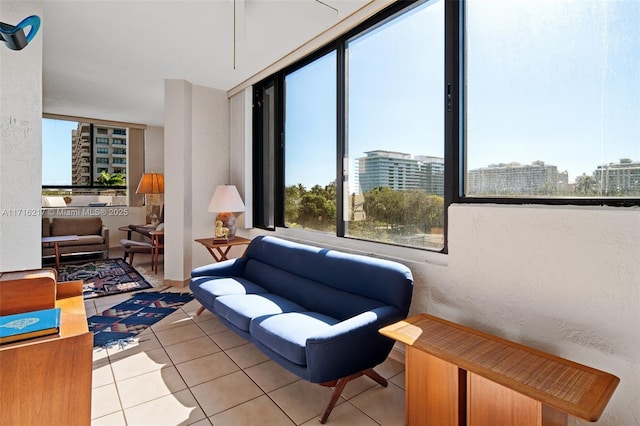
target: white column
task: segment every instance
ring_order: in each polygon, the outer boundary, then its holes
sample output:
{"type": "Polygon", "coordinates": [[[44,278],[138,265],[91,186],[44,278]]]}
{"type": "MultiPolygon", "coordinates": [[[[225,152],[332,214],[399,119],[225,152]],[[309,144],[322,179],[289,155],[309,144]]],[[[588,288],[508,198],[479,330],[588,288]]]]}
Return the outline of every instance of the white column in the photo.
{"type": "Polygon", "coordinates": [[[165,80],[164,166],[165,182],[165,253],[164,257],[165,279],[172,285],[187,285],[191,269],[214,261],[204,247],[193,241],[197,238],[205,238],[213,235],[214,220],[215,214],[207,211],[208,204],[217,185],[229,183],[229,102],[225,91],[195,85],[183,80],[165,80]]]}
{"type": "Polygon", "coordinates": [[[182,285],[190,275],[191,267],[191,221],[192,197],[191,162],[192,140],[192,85],[184,80],[165,80],[164,170],[165,180],[165,233],[164,270],[165,280],[174,285],[182,285]]]}
{"type": "Polygon", "coordinates": [[[0,4],[0,20],[14,26],[30,15],[38,15],[43,20],[40,30],[26,47],[19,51],[10,50],[4,43],[0,41],[0,272],[17,270],[41,268],[41,215],[42,153],[42,42],[46,21],[42,15],[43,9],[41,1],[10,1],[2,0],[0,4]]]}

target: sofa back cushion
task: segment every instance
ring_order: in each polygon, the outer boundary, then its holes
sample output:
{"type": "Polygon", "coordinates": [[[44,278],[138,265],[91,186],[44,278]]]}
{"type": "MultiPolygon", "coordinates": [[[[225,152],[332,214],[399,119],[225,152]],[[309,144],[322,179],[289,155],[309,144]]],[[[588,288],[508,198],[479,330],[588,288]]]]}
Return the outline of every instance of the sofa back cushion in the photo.
{"type": "Polygon", "coordinates": [[[102,223],[101,218],[97,217],[81,218],[76,217],[72,218],[53,218],[51,228],[51,236],[76,235],[80,236],[85,235],[101,235],[102,223]]]}
{"type": "MultiPolygon", "coordinates": [[[[412,274],[408,267],[396,262],[301,244],[269,236],[259,236],[252,240],[245,255],[248,259],[245,271],[245,276],[271,291],[267,286],[279,286],[276,293],[291,298],[295,303],[314,309],[306,303],[314,304],[313,299],[322,299],[322,303],[328,301],[345,311],[349,310],[348,303],[361,307],[367,305],[360,299],[373,299],[383,305],[391,305],[397,307],[402,314],[407,315],[411,299],[413,284],[412,274]],[[289,296],[285,295],[286,291],[298,293],[289,296]],[[259,267],[252,259],[265,265],[259,267]],[[297,284],[290,288],[291,283],[297,284]]],[[[327,309],[316,311],[331,315],[327,309]]]]}
{"type": "Polygon", "coordinates": [[[276,268],[254,259],[249,259],[245,267],[245,278],[263,287],[270,292],[278,295],[306,308],[307,310],[324,314],[341,321],[367,311],[383,306],[384,304],[374,299],[340,290],[296,275],[284,270],[276,268]]]}

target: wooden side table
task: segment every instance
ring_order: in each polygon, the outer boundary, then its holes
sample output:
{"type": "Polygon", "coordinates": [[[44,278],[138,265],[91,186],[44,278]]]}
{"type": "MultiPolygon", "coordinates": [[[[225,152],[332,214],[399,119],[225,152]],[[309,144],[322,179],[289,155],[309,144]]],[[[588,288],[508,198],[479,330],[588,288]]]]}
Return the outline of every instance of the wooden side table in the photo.
{"type": "Polygon", "coordinates": [[[205,247],[217,263],[218,261],[228,260],[227,255],[232,247],[235,246],[248,245],[251,240],[246,238],[236,236],[232,239],[227,241],[217,241],[213,238],[198,239],[194,240],[199,243],[205,247]]]}
{"type": "Polygon", "coordinates": [[[151,238],[152,250],[152,272],[155,267],[155,273],[158,273],[159,254],[160,250],[164,248],[164,231],[151,231],[150,234],[151,238]]]}
{"type": "MultiPolygon", "coordinates": [[[[227,256],[232,246],[238,246],[247,245],[252,241],[249,239],[237,236],[232,239],[227,241],[217,241],[213,238],[197,239],[194,240],[204,246],[214,259],[217,262],[228,260],[227,256]]],[[[200,315],[205,309],[202,305],[196,312],[196,316],[200,315]]]]}
{"type": "Polygon", "coordinates": [[[64,236],[58,236],[42,237],[42,243],[53,243],[54,245],[55,259],[56,269],[59,273],[60,267],[60,255],[59,244],[60,242],[75,241],[79,240],[78,235],[68,235],[64,236]]]}
{"type": "Polygon", "coordinates": [[[380,333],[406,344],[406,422],[407,426],[433,424],[438,425],[456,425],[464,424],[477,426],[516,425],[558,426],[567,424],[567,414],[592,422],[599,418],[619,382],[619,377],[513,342],[426,314],[420,314],[380,329],[380,333]]]}

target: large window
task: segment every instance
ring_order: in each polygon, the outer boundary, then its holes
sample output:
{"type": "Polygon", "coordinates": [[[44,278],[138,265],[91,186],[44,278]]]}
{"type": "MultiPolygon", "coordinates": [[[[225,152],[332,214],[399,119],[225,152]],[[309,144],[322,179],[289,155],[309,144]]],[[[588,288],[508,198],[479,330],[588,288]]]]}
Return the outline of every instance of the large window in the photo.
{"type": "Polygon", "coordinates": [[[256,174],[261,190],[256,192],[256,226],[272,229],[279,226],[298,227],[329,232],[344,237],[446,251],[447,206],[457,202],[479,202],[640,206],[640,36],[636,26],[640,18],[640,2],[591,0],[522,1],[482,0],[450,1],[396,2],[388,9],[304,59],[257,84],[254,91],[262,126],[254,126],[256,174]],[[270,170],[268,184],[259,171],[270,170]]]}
{"type": "Polygon", "coordinates": [[[347,214],[345,218],[347,236],[411,246],[438,249],[443,248],[444,188],[444,116],[442,108],[444,69],[444,1],[423,4],[399,16],[393,16],[367,31],[348,40],[346,45],[347,59],[346,79],[347,85],[347,142],[344,160],[348,167],[348,195],[345,199],[347,214]]]}
{"type": "Polygon", "coordinates": [[[444,182],[443,113],[441,109],[444,60],[443,32],[444,2],[433,1],[399,13],[399,6],[376,19],[376,26],[345,36],[338,44],[338,48],[328,47],[255,87],[257,113],[254,118],[263,124],[256,126],[256,167],[259,175],[255,217],[257,227],[274,228],[269,224],[326,232],[342,236],[438,250],[443,248],[444,182]],[[276,185],[274,193],[262,187],[270,177],[265,160],[274,153],[275,176],[283,175],[284,187],[276,185]],[[273,216],[265,217],[265,206],[275,205],[273,216]],[[271,114],[266,107],[275,99],[276,105],[271,114]],[[281,143],[271,144],[271,138],[279,139],[281,143]]]}
{"type": "MultiPolygon", "coordinates": [[[[135,175],[133,184],[137,185],[142,168],[142,156],[136,152],[134,170],[127,171],[127,129],[118,126],[96,125],[92,123],[49,118],[43,118],[43,161],[42,184],[43,206],[66,207],[100,205],[125,205],[130,204],[127,188],[131,172],[135,175]],[[119,148],[108,148],[116,144],[119,148]]],[[[142,146],[142,129],[133,129],[135,144],[142,146]]]]}
{"type": "Polygon", "coordinates": [[[640,3],[633,1],[592,0],[588,1],[550,1],[528,0],[508,2],[500,0],[467,1],[465,21],[466,109],[466,195],[474,197],[640,197],[640,36],[640,3]]]}

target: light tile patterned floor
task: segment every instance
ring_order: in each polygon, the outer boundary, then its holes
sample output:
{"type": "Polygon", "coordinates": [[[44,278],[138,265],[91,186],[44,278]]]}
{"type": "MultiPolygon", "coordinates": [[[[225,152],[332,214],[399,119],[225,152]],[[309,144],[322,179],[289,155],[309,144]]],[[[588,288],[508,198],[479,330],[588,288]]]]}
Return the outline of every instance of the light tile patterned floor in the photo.
{"type": "MultiPolygon", "coordinates": [[[[331,389],[301,380],[270,360],[252,345],[229,330],[208,310],[196,318],[195,313],[200,304],[193,301],[138,335],[134,342],[123,348],[94,349],[92,407],[92,426],[131,426],[192,425],[238,426],[263,425],[319,425],[317,417],[330,395],[331,389]]],[[[348,384],[326,425],[404,425],[404,364],[390,359],[375,369],[390,382],[386,389],[365,376],[348,384]]],[[[89,300],[85,303],[88,317],[129,298],[131,293],[89,300]]],[[[148,255],[136,255],[134,267],[158,284],[162,282],[162,267],[157,275],[151,273],[148,255]]],[[[172,287],[165,290],[183,292],[189,289],[172,287]]]]}

